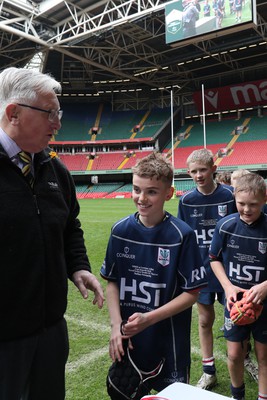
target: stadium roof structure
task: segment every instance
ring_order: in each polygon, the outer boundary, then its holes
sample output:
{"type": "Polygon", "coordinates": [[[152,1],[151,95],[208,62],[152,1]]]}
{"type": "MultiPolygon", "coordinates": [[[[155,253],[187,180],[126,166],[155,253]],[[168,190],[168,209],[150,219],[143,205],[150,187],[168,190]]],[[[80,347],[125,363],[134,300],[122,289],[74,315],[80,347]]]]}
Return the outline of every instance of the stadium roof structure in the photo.
{"type": "Polygon", "coordinates": [[[263,0],[256,0],[257,26],[248,26],[241,24],[238,31],[217,35],[213,38],[197,37],[188,43],[181,43],[175,48],[165,42],[165,6],[174,2],[166,0],[17,0],[0,0],[0,36],[1,40],[0,59],[0,70],[11,66],[24,67],[38,57],[42,63],[44,72],[49,72],[62,83],[64,97],[77,97],[96,98],[106,101],[112,101],[117,107],[144,108],[150,103],[162,101],[162,107],[169,103],[170,87],[174,92],[175,102],[191,103],[193,92],[201,90],[202,83],[207,89],[267,78],[267,2],[263,0]]]}

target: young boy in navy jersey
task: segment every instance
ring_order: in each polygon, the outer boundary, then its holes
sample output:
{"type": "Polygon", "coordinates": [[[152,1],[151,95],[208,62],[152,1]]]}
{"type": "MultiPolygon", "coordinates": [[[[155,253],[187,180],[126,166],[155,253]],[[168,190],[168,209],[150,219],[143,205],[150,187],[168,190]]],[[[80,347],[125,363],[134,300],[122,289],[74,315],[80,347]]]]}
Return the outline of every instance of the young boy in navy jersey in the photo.
{"type": "MultiPolygon", "coordinates": [[[[250,355],[252,348],[250,340],[248,340],[247,347],[247,353],[245,358],[244,365],[247,371],[250,375],[255,381],[258,381],[258,368],[257,366],[251,358],[250,355]]],[[[246,169],[237,169],[232,172],[231,177],[231,185],[234,189],[237,183],[237,182],[240,177],[250,173],[250,171],[246,169]]],[[[265,204],[262,211],[266,213],[266,206],[265,204]]]]}
{"type": "Polygon", "coordinates": [[[216,298],[222,304],[224,304],[224,295],[223,290],[219,282],[216,278],[211,269],[209,261],[209,247],[216,224],[219,220],[229,214],[236,212],[235,202],[232,187],[214,182],[214,174],[216,170],[216,165],[214,164],[213,155],[210,150],[204,148],[193,151],[189,156],[187,160],[188,172],[197,186],[183,195],[180,200],[178,208],[178,217],[192,227],[195,232],[202,259],[207,272],[208,286],[201,290],[197,301],[199,317],[199,336],[202,355],[202,361],[203,373],[196,386],[203,389],[210,389],[216,385],[217,381],[214,352],[213,354],[213,331],[212,329],[215,318],[214,303],[216,298]]]}
{"type": "Polygon", "coordinates": [[[108,281],[107,288],[107,301],[111,324],[111,334],[109,352],[113,361],[122,359],[124,353],[122,340],[130,338],[131,356],[140,370],[151,371],[159,364],[160,360],[165,359],[162,371],[157,378],[148,381],[147,394],[152,388],[159,391],[176,381],[189,383],[190,355],[190,334],[192,305],[196,302],[199,290],[207,284],[205,273],[193,230],[185,223],[164,210],[164,203],[172,198],[174,190],[172,186],[173,167],[161,154],[153,153],[139,161],[133,169],[133,188],[132,197],[137,209],[136,213],[126,217],[114,224],[108,244],[105,260],[101,269],[101,276],[108,281]],[[122,321],[126,322],[121,330],[122,321]]]}
{"type": "Polygon", "coordinates": [[[234,170],[231,175],[231,186],[235,187],[236,185],[237,180],[242,176],[246,174],[249,174],[250,172],[249,170],[245,169],[236,169],[238,170],[234,170]]]}
{"type": "Polygon", "coordinates": [[[267,302],[266,298],[267,294],[267,215],[261,211],[266,200],[266,186],[263,178],[257,174],[251,173],[239,178],[236,183],[235,196],[238,213],[226,217],[219,221],[216,227],[210,249],[210,255],[211,267],[224,288],[226,298],[224,335],[227,341],[228,367],[231,380],[231,390],[233,398],[240,400],[245,399],[244,370],[244,360],[246,353],[248,340],[251,335],[254,339],[254,346],[258,364],[259,400],[267,400],[267,302]],[[248,291],[248,300],[257,304],[264,303],[264,310],[257,321],[249,325],[239,326],[232,323],[229,315],[231,307],[236,300],[238,293],[248,291]]]}

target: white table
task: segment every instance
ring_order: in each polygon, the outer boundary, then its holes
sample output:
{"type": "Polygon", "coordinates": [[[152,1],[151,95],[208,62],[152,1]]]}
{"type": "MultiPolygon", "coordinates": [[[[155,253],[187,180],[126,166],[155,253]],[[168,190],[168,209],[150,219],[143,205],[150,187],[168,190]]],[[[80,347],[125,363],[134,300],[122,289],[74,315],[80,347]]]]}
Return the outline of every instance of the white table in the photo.
{"type": "Polygon", "coordinates": [[[145,396],[140,400],[196,400],[194,399],[201,400],[222,400],[229,399],[229,397],[224,396],[205,390],[196,387],[191,385],[177,382],[170,385],[156,395],[149,395],[145,396]]]}

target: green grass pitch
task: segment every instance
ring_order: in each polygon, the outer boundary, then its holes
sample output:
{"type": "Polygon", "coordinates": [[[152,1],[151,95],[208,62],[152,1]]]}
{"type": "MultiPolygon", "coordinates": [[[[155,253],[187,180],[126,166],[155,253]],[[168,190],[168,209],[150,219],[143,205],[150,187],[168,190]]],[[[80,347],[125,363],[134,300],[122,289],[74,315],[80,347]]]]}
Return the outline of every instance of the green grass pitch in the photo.
{"type": "MultiPolygon", "coordinates": [[[[70,352],[67,366],[66,377],[66,400],[109,400],[106,390],[106,374],[111,362],[108,353],[109,334],[110,330],[106,303],[101,311],[92,304],[92,293],[87,301],[83,300],[74,285],[70,283],[68,307],[66,317],[68,323],[70,340],[70,352]]],[[[105,288],[105,282],[99,276],[99,271],[103,261],[112,224],[121,218],[135,211],[135,207],[131,199],[100,199],[96,200],[80,200],[81,209],[80,218],[85,235],[86,244],[93,272],[101,281],[105,288]]],[[[223,323],[222,306],[216,303],[216,321],[214,325],[214,345],[218,378],[218,384],[213,391],[230,397],[229,376],[226,363],[226,352],[225,341],[220,330],[223,323]]],[[[198,337],[197,314],[196,306],[194,306],[192,324],[191,340],[192,354],[191,377],[190,383],[194,386],[201,375],[201,355],[198,337]]],[[[245,371],[246,393],[246,399],[251,400],[257,399],[257,385],[245,371]]],[[[176,216],[178,203],[175,198],[166,203],[166,209],[176,216]]]]}

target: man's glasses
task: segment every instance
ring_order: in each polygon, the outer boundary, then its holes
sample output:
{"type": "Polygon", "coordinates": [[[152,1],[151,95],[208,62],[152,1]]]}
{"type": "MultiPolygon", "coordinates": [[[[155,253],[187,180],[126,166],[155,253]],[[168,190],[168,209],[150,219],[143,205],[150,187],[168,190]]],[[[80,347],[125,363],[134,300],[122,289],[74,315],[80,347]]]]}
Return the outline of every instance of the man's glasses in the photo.
{"type": "Polygon", "coordinates": [[[63,114],[63,110],[46,110],[36,107],[20,103],[16,103],[20,106],[29,108],[35,110],[47,113],[49,114],[48,116],[48,120],[51,122],[55,121],[55,120],[57,117],[60,121],[61,119],[63,114]]]}

